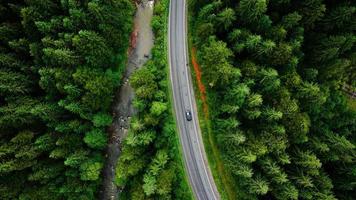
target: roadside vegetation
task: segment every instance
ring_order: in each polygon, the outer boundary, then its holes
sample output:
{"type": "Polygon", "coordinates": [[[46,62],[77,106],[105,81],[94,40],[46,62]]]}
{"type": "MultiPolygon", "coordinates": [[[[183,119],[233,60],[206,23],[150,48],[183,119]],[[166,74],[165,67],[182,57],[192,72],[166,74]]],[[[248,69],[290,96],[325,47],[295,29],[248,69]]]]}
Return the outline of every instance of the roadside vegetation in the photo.
{"type": "Polygon", "coordinates": [[[188,185],[183,166],[176,129],[172,113],[172,108],[170,99],[167,52],[167,34],[168,22],[169,0],[162,0],[155,2],[154,15],[151,23],[155,36],[154,46],[152,50],[152,58],[140,69],[135,72],[130,79],[130,83],[135,91],[135,98],[133,104],[139,113],[132,118],[128,135],[123,144],[122,154],[119,159],[116,170],[116,184],[124,190],[121,193],[121,199],[139,200],[148,199],[180,199],[188,200],[193,198],[188,185]]]}
{"type": "Polygon", "coordinates": [[[209,115],[209,106],[206,87],[206,83],[204,81],[202,77],[202,71],[197,59],[197,51],[193,44],[195,33],[194,21],[193,19],[194,15],[191,11],[191,7],[193,0],[191,0],[189,5],[188,12],[189,31],[188,35],[189,41],[189,53],[191,60],[191,69],[193,78],[193,82],[195,93],[197,105],[199,121],[200,126],[205,150],[209,164],[210,169],[214,178],[214,181],[220,194],[220,198],[223,200],[230,199],[237,199],[236,191],[234,188],[234,182],[227,169],[222,162],[221,153],[218,148],[216,139],[213,132],[211,124],[211,118],[209,115]]]}
{"type": "Polygon", "coordinates": [[[115,92],[120,82],[121,72],[124,66],[132,24],[134,6],[130,0],[110,1],[83,1],[63,0],[59,1],[45,0],[36,0],[18,1],[0,0],[0,199],[29,199],[33,200],[52,199],[66,199],[81,200],[96,199],[101,182],[100,175],[104,159],[103,150],[107,142],[106,128],[111,122],[110,106],[115,92]]]}
{"type": "Polygon", "coordinates": [[[347,101],[340,89],[344,83],[354,85],[356,53],[355,38],[356,3],[351,1],[313,0],[273,0],[209,1],[197,0],[191,1],[193,25],[193,45],[198,49],[198,60],[202,70],[202,76],[207,92],[207,100],[209,107],[209,120],[213,136],[218,145],[224,165],[234,181],[233,187],[237,195],[237,199],[321,199],[325,200],[344,199],[355,199],[356,161],[355,150],[356,112],[348,107],[347,101]]]}

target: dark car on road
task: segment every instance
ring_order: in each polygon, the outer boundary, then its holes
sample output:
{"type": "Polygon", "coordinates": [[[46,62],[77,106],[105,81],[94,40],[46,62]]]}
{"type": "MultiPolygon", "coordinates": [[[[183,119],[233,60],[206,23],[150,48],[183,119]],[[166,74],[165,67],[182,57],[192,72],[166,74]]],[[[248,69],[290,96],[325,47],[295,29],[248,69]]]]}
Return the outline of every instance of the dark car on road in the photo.
{"type": "Polygon", "coordinates": [[[192,120],[192,116],[191,111],[187,110],[189,111],[186,111],[186,117],[187,121],[191,121],[192,120]]]}

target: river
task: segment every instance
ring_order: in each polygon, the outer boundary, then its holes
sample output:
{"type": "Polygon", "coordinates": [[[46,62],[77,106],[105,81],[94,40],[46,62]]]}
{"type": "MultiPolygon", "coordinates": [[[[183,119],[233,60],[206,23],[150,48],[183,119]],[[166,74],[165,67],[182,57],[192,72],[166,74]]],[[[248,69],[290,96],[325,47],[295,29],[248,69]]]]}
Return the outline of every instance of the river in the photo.
{"type": "Polygon", "coordinates": [[[135,114],[135,110],[132,105],[132,101],[134,97],[134,92],[129,83],[129,78],[134,71],[142,66],[149,59],[154,37],[150,24],[153,13],[153,1],[143,0],[137,4],[136,13],[134,19],[134,30],[132,34],[131,41],[132,46],[129,52],[128,59],[121,86],[117,91],[115,97],[112,109],[112,113],[114,117],[113,122],[108,131],[109,135],[109,141],[107,146],[105,158],[106,159],[102,174],[102,187],[99,196],[101,200],[109,200],[118,199],[118,194],[121,190],[114,184],[115,176],[115,169],[121,150],[121,143],[127,134],[129,125],[130,118],[135,114]]]}

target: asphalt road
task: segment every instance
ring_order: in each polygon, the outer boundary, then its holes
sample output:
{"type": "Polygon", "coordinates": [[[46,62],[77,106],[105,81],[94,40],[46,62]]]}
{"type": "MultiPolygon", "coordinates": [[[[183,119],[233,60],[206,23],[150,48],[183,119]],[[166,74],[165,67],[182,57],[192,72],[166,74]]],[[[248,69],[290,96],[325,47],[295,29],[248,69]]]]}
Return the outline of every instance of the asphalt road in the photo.
{"type": "Polygon", "coordinates": [[[190,185],[197,200],[218,200],[220,197],[215,184],[207,161],[198,120],[196,104],[194,96],[194,93],[190,70],[188,66],[187,41],[186,34],[187,27],[186,21],[186,0],[170,0],[169,27],[169,52],[170,74],[171,81],[173,92],[173,96],[174,106],[181,145],[183,150],[185,167],[189,178],[190,185]],[[193,117],[192,121],[187,121],[185,112],[188,110],[191,111],[193,117]]]}

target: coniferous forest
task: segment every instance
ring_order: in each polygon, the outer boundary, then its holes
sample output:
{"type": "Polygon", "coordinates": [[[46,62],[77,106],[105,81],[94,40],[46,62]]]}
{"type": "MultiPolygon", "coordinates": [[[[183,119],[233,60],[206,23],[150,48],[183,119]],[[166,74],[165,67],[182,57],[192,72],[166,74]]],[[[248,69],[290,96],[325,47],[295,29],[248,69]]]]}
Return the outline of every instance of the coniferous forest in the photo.
{"type": "MultiPolygon", "coordinates": [[[[356,117],[355,101],[343,91],[344,85],[356,89],[356,0],[189,0],[189,34],[191,46],[197,49],[197,59],[202,71],[202,80],[207,90],[208,120],[214,141],[217,145],[223,167],[232,182],[230,186],[237,196],[227,195],[230,200],[276,199],[281,200],[356,200],[356,117]]],[[[109,138],[108,129],[114,118],[111,108],[115,93],[122,83],[133,24],[135,5],[133,0],[0,0],[0,200],[20,199],[25,200],[86,200],[99,199],[106,148],[109,138]]],[[[120,199],[130,200],[163,199],[191,200],[192,196],[184,170],[176,127],[173,117],[167,58],[167,39],[169,0],[157,0],[155,4],[153,19],[151,23],[155,38],[154,45],[148,62],[131,76],[130,83],[136,94],[133,104],[138,113],[131,120],[127,138],[122,144],[122,151],[117,164],[115,184],[121,189],[120,199]]],[[[224,191],[225,185],[219,185],[219,192],[224,191]]]]}
{"type": "Polygon", "coordinates": [[[106,127],[111,123],[112,117],[109,109],[120,80],[120,74],[123,69],[131,30],[134,5],[130,0],[110,1],[43,0],[0,0],[0,199],[24,199],[29,200],[52,199],[96,199],[100,184],[100,175],[104,159],[103,151],[107,142],[106,127]]]}
{"type": "Polygon", "coordinates": [[[210,117],[212,122],[212,130],[222,156],[223,164],[233,177],[237,199],[292,199],[329,200],[340,199],[349,200],[356,199],[356,154],[355,150],[356,138],[356,112],[348,107],[345,95],[341,90],[344,83],[355,87],[356,63],[356,2],[348,0],[270,0],[210,1],[196,0],[191,6],[193,13],[192,32],[209,98],[210,117]]]}
{"type": "Polygon", "coordinates": [[[132,200],[159,199],[178,199],[191,200],[192,196],[189,190],[179,148],[179,143],[170,103],[169,96],[168,64],[166,32],[168,26],[167,22],[169,6],[169,0],[161,0],[155,3],[154,11],[154,15],[151,23],[155,38],[154,46],[152,50],[152,58],[140,69],[135,72],[130,79],[130,82],[135,91],[136,95],[133,104],[139,113],[132,119],[128,135],[123,145],[123,151],[118,161],[116,169],[116,184],[124,189],[119,199],[132,200]]]}

